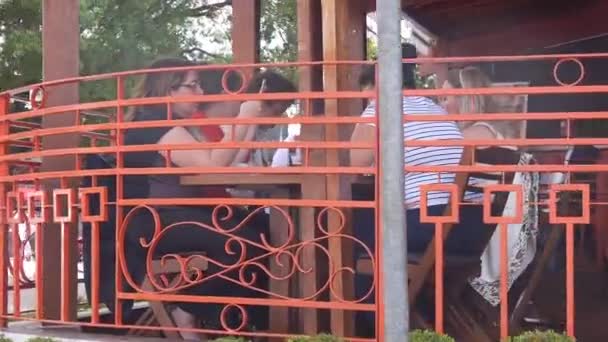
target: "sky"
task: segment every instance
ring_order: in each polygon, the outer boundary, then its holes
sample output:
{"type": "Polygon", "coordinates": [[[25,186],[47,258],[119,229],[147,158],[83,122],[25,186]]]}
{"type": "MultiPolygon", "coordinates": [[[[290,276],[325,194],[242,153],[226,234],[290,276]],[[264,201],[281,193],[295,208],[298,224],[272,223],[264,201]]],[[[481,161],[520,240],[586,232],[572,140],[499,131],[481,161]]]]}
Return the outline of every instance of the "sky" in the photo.
{"type": "MultiPolygon", "coordinates": [[[[226,7],[222,12],[218,19],[214,20],[206,18],[200,18],[191,23],[198,28],[194,30],[194,38],[199,41],[201,46],[207,51],[219,54],[230,54],[231,50],[230,39],[221,39],[221,41],[215,38],[218,32],[230,32],[228,20],[232,12],[231,7],[226,7]]],[[[413,27],[404,15],[401,25],[402,41],[412,41],[413,37],[413,27]]],[[[367,18],[368,34],[368,38],[376,39],[377,26],[375,13],[371,13],[367,18]]],[[[263,42],[262,48],[266,47],[264,44],[271,46],[280,44],[281,40],[277,38],[268,42],[263,42]]],[[[422,54],[426,54],[427,47],[422,44],[416,44],[422,54]]],[[[223,2],[223,0],[207,0],[208,4],[223,2]]]]}

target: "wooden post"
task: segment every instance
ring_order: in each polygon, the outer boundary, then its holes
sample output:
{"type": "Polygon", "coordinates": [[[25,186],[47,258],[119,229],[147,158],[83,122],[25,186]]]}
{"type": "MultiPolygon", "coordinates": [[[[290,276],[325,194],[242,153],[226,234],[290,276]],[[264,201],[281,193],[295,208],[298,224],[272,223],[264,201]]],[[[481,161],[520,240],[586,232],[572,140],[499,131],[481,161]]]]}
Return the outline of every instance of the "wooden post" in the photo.
{"type": "MultiPolygon", "coordinates": [[[[322,40],[317,38],[322,35],[321,6],[321,0],[299,0],[297,3],[297,20],[298,42],[298,62],[310,62],[322,60],[322,40]]],[[[322,85],[321,83],[322,73],[321,67],[301,67],[298,69],[299,81],[299,90],[304,92],[311,91],[317,91],[321,89],[322,85]]],[[[313,110],[304,109],[304,112],[313,113],[313,110]]]]}
{"type": "MultiPolygon", "coordinates": [[[[335,0],[322,0],[323,36],[323,56],[325,61],[364,60],[366,52],[366,13],[363,1],[335,0]]],[[[324,91],[332,91],[357,90],[360,67],[325,65],[324,70],[324,91]]],[[[329,251],[335,268],[329,274],[335,273],[337,267],[352,266],[353,261],[352,248],[349,243],[340,239],[330,239],[329,244],[329,251]]],[[[325,112],[327,116],[350,115],[360,115],[363,109],[363,100],[327,100],[325,104],[325,112]]],[[[326,175],[326,182],[327,200],[350,199],[351,186],[346,177],[342,177],[338,175],[326,175]]],[[[353,336],[354,326],[352,313],[334,309],[331,314],[331,328],[333,333],[339,336],[353,336]]],[[[333,287],[335,292],[331,300],[339,300],[335,296],[347,299],[353,298],[354,289],[352,276],[344,273],[334,279],[333,287]]],[[[327,125],[325,131],[325,137],[327,141],[335,141],[349,139],[351,132],[351,128],[347,129],[336,125],[327,125]]],[[[336,150],[329,150],[326,154],[326,167],[345,165],[347,159],[336,150]]],[[[328,224],[330,231],[339,228],[340,218],[336,215],[329,215],[328,224]]],[[[343,233],[347,234],[352,233],[352,228],[348,219],[343,233]]],[[[351,216],[345,212],[347,218],[351,216]]]]}
{"type": "MultiPolygon", "coordinates": [[[[308,62],[317,61],[322,58],[322,42],[318,38],[321,34],[321,0],[297,0],[298,62],[308,62]]],[[[319,266],[316,249],[311,247],[303,250],[300,262],[303,268],[312,271],[299,275],[298,288],[300,298],[308,298],[318,291],[319,266]]],[[[298,69],[299,92],[320,91],[321,87],[322,72],[321,67],[301,66],[298,69]]],[[[300,222],[299,241],[313,241],[316,237],[315,220],[316,208],[308,207],[300,210],[300,222]]],[[[299,314],[299,331],[309,335],[313,335],[319,332],[319,311],[315,309],[300,309],[299,314]]],[[[309,181],[302,185],[301,191],[302,199],[325,198],[325,177],[316,177],[315,181],[309,181]]],[[[302,125],[300,139],[307,141],[321,141],[323,137],[323,127],[319,125],[302,125]]],[[[303,100],[301,104],[301,114],[306,115],[315,115],[316,111],[312,101],[303,100]]],[[[319,151],[314,151],[310,156],[310,164],[318,166],[324,164],[325,155],[319,151]]]]}
{"type": "MultiPolygon", "coordinates": [[[[249,64],[258,63],[260,59],[260,14],[261,4],[260,0],[233,0],[232,5],[232,41],[233,63],[242,64],[249,64]]],[[[249,79],[255,69],[249,69],[244,70],[245,76],[249,79]]]]}
{"type": "MultiPolygon", "coordinates": [[[[77,224],[68,224],[63,231],[54,223],[44,224],[43,253],[41,260],[45,273],[44,282],[36,286],[43,286],[44,298],[42,305],[45,319],[76,320],[77,285],[77,263],[78,259],[77,236],[77,224]],[[62,247],[62,234],[67,236],[62,247]],[[64,293],[69,298],[61,298],[64,293]]],[[[79,16],[79,0],[43,0],[42,6],[43,18],[43,80],[48,81],[79,76],[79,41],[80,37],[79,16]]],[[[68,84],[45,89],[46,105],[51,106],[79,103],[79,91],[78,84],[68,84]]],[[[79,147],[79,134],[68,134],[43,137],[42,144],[44,150],[79,147]]],[[[41,172],[74,170],[76,163],[75,156],[43,157],[41,172]]],[[[42,123],[43,128],[70,126],[76,123],[76,113],[69,112],[44,116],[42,123]]],[[[44,187],[50,191],[61,186],[59,180],[46,181],[44,187]]],[[[69,180],[68,185],[73,184],[74,180],[69,180]]]]}
{"type": "MultiPolygon", "coordinates": [[[[421,76],[426,76],[434,74],[436,76],[435,81],[435,85],[438,89],[442,88],[444,83],[448,77],[448,63],[420,63],[419,66],[419,72],[421,76]]],[[[425,56],[418,56],[421,57],[447,57],[447,51],[448,45],[446,40],[440,39],[430,50],[429,55],[425,56]]]]}

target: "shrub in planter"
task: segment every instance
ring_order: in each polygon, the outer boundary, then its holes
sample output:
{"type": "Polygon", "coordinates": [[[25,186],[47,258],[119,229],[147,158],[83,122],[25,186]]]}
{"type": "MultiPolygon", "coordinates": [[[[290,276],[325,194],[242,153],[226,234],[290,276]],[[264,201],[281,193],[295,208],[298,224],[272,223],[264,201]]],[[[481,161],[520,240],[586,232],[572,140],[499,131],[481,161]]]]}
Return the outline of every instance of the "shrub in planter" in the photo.
{"type": "Polygon", "coordinates": [[[506,341],[511,342],[574,342],[576,340],[564,334],[559,334],[551,330],[548,331],[541,331],[527,332],[519,336],[510,338],[506,341]]]}
{"type": "Polygon", "coordinates": [[[46,337],[33,337],[29,339],[25,342],[58,342],[60,341],[52,338],[46,337]]]}
{"type": "Polygon", "coordinates": [[[0,334],[0,342],[13,342],[13,340],[9,338],[2,334],[0,334]]]}
{"type": "Polygon", "coordinates": [[[222,337],[214,340],[211,342],[246,342],[249,341],[242,337],[222,337]]]}
{"type": "Polygon", "coordinates": [[[409,337],[409,342],[456,342],[453,338],[446,335],[441,335],[433,331],[414,330],[410,332],[409,337]]]}
{"type": "MultiPolygon", "coordinates": [[[[409,342],[455,342],[455,340],[449,336],[437,334],[436,332],[430,331],[426,331],[416,330],[409,333],[409,342]]],[[[288,342],[342,342],[342,339],[329,335],[324,334],[311,337],[295,337],[288,340],[288,342]]]]}
{"type": "Polygon", "coordinates": [[[325,334],[319,334],[321,335],[313,336],[309,336],[293,337],[287,340],[289,342],[342,342],[342,339],[339,338],[331,335],[325,334]]]}

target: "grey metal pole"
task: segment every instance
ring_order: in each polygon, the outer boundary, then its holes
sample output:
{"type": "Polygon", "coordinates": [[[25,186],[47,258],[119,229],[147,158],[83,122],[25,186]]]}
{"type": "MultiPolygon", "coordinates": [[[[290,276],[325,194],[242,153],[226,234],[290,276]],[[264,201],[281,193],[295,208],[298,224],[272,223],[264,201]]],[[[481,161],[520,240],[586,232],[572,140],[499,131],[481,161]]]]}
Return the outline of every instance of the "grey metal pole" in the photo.
{"type": "Polygon", "coordinates": [[[383,267],[381,295],[384,303],[383,309],[384,329],[384,342],[408,341],[409,317],[407,270],[407,251],[404,200],[404,146],[402,102],[401,22],[401,0],[377,0],[379,79],[379,108],[381,187],[382,206],[381,211],[382,224],[380,228],[382,232],[381,248],[383,267]]]}

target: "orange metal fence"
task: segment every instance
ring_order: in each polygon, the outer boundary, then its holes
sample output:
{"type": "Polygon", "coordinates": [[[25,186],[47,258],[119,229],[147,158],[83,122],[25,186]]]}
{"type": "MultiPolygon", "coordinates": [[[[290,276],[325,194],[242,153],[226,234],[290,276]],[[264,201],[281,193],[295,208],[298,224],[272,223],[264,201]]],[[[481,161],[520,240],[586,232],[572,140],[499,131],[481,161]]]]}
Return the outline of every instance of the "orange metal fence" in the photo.
{"type": "MultiPolygon", "coordinates": [[[[379,166],[351,166],[348,161],[348,150],[377,150],[377,142],[350,142],[353,125],[376,125],[377,119],[360,117],[364,102],[376,98],[376,92],[356,90],[356,84],[344,91],[246,94],[226,87],[230,72],[244,76],[251,67],[338,69],[340,73],[358,75],[363,64],[358,62],[304,64],[201,66],[187,68],[146,70],[87,77],[34,85],[0,94],[0,167],[1,247],[5,252],[0,257],[0,311],[4,325],[14,319],[142,331],[162,331],[168,334],[180,330],[159,316],[159,303],[197,303],[216,308],[215,316],[204,318],[213,322],[196,331],[212,335],[224,334],[276,337],[330,331],[353,340],[375,339],[354,331],[364,313],[377,313],[372,326],[381,327],[382,317],[377,298],[382,290],[382,261],[376,253],[382,248],[377,232],[372,246],[355,234],[353,212],[372,211],[369,231],[381,226],[377,198],[382,189],[375,181],[379,166]],[[224,125],[233,131],[236,125],[282,125],[301,124],[300,138],[290,141],[227,141],[152,145],[125,143],[125,134],[130,130],[163,127],[191,127],[224,125]],[[297,100],[299,115],[292,117],[236,118],[232,117],[192,118],[126,122],[123,117],[130,108],[158,104],[169,110],[180,103],[209,102],[297,100]],[[299,151],[302,160],[275,167],[264,165],[178,167],[170,163],[145,168],[125,167],[125,157],[136,152],[216,150],[222,149],[275,150],[299,151]],[[195,70],[202,72],[221,69],[223,93],[171,97],[131,98],[125,84],[144,74],[195,70]],[[140,176],[177,176],[181,185],[194,187],[217,186],[239,190],[227,198],[190,196],[186,198],[124,197],[130,180],[140,176]],[[180,226],[221,237],[223,253],[234,258],[229,264],[203,250],[162,253],[162,240],[173,231],[180,231],[180,226]],[[90,317],[77,320],[75,301],[80,292],[75,284],[78,250],[75,237],[81,223],[90,228],[90,241],[84,241],[90,250],[90,317]],[[108,100],[75,104],[61,103],[61,92],[86,82],[114,82],[117,97],[108,100]],[[204,223],[187,219],[167,222],[162,213],[164,207],[213,208],[204,223]],[[220,291],[197,296],[191,289],[199,285],[220,283],[246,288],[251,295],[235,297],[220,291]],[[112,156],[116,163],[110,168],[87,169],[84,159],[92,155],[112,156]],[[133,237],[134,219],[149,212],[152,235],[133,237]],[[144,274],[133,275],[128,254],[134,249],[141,249],[144,274]],[[241,234],[262,216],[269,230],[250,239],[241,234]],[[115,301],[103,303],[101,282],[114,278],[115,301]],[[11,111],[11,103],[26,92],[33,108],[20,112],[11,111]],[[122,307],[128,301],[150,303],[151,315],[122,307]],[[32,250],[35,280],[24,269],[24,249],[32,250]],[[372,280],[355,292],[355,278],[365,274],[372,280]],[[116,198],[112,198],[113,190],[103,186],[108,176],[116,177],[116,198]],[[366,199],[352,197],[354,186],[367,189],[366,199]],[[111,316],[100,308],[113,305],[111,316]],[[19,224],[27,226],[25,234],[20,235],[19,224]],[[89,177],[91,182],[82,186],[82,179],[89,177]],[[258,250],[253,258],[244,252],[258,250]],[[265,316],[267,325],[256,321],[265,316]]],[[[555,251],[545,246],[535,251],[522,294],[512,295],[507,275],[514,262],[506,239],[512,226],[522,224],[527,210],[535,207],[540,225],[545,221],[558,231],[565,224],[567,334],[574,335],[574,273],[575,226],[594,223],[597,259],[603,262],[607,248],[600,224],[603,216],[602,190],[606,165],[600,161],[585,165],[564,164],[566,152],[570,146],[596,145],[603,157],[608,138],[572,136],[570,128],[565,135],[530,138],[524,135],[502,139],[404,140],[407,150],[442,146],[463,147],[472,154],[470,162],[457,165],[406,165],[405,172],[469,175],[494,174],[495,182],[484,187],[482,200],[471,204],[459,198],[465,189],[451,184],[427,185],[421,189],[423,209],[430,192],[451,192],[452,215],[436,218],[422,210],[420,221],[435,225],[436,236],[441,236],[460,220],[458,208],[475,205],[485,207],[483,221],[500,233],[500,336],[506,337],[520,303],[510,303],[533,296],[537,264],[555,251]],[[475,163],[481,147],[507,147],[532,155],[536,162],[492,165],[475,163]],[[537,176],[564,174],[562,182],[535,183],[537,197],[530,197],[526,183],[508,183],[506,174],[537,176]],[[491,211],[500,192],[511,194],[512,217],[491,211]],[[579,213],[567,216],[558,212],[558,202],[580,207],[579,213]],[[591,174],[593,186],[577,183],[578,175],[591,174]]],[[[510,68],[534,68],[536,62],[556,78],[544,86],[511,86],[404,90],[404,95],[429,97],[504,96],[530,103],[531,96],[556,95],[552,99],[580,94],[603,95],[608,86],[587,83],[584,67],[586,61],[607,58],[605,54],[581,55],[456,58],[405,60],[411,62],[439,65],[488,64],[510,68]],[[562,80],[559,69],[569,65],[581,68],[573,80],[562,80]]],[[[463,272],[456,258],[446,254],[443,239],[438,239],[410,268],[410,300],[412,304],[413,322],[423,327],[434,321],[435,330],[489,336],[499,331],[479,333],[471,310],[461,311],[452,272],[463,272]],[[420,307],[434,306],[433,316],[420,311],[420,307]]],[[[607,120],[605,109],[587,109],[582,101],[578,110],[537,112],[502,110],[484,114],[404,115],[406,125],[421,122],[484,122],[489,123],[562,121],[569,128],[582,120],[607,120]]],[[[534,227],[530,242],[537,244],[538,230],[534,227]]]]}

